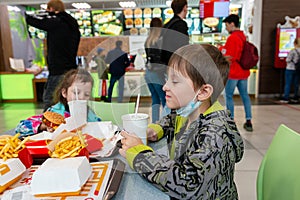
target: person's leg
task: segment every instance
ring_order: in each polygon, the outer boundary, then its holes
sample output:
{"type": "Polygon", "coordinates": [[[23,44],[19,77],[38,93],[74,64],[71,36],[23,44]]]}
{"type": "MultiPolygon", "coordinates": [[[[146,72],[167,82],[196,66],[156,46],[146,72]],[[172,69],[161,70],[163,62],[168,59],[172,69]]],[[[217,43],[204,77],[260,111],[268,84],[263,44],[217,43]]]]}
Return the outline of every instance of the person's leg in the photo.
{"type": "Polygon", "coordinates": [[[119,77],[118,82],[118,102],[121,103],[123,99],[124,89],[124,76],[126,75],[119,77]]]}
{"type": "Polygon", "coordinates": [[[290,87],[292,82],[293,70],[286,69],[285,72],[285,82],[284,91],[284,95],[283,99],[288,101],[289,99],[290,91],[290,87]]]}
{"type": "Polygon", "coordinates": [[[115,82],[118,80],[116,76],[111,75],[110,80],[110,82],[108,90],[108,95],[107,102],[111,102],[113,89],[114,87],[115,82]]]}
{"type": "Polygon", "coordinates": [[[154,123],[158,120],[159,120],[160,104],[160,99],[156,90],[155,87],[156,84],[150,83],[148,83],[148,87],[151,94],[152,104],[152,122],[154,123]]]}
{"type": "Polygon", "coordinates": [[[298,101],[298,97],[299,83],[299,71],[297,71],[295,70],[293,74],[294,80],[293,84],[294,82],[294,100],[297,101],[298,101]]]}
{"type": "Polygon", "coordinates": [[[156,83],[157,75],[152,71],[147,70],[145,74],[145,80],[147,84],[149,90],[151,94],[151,98],[152,102],[151,101],[152,109],[152,122],[155,123],[158,119],[159,121],[160,103],[160,98],[157,92],[156,87],[157,84],[156,83]]]}
{"type": "Polygon", "coordinates": [[[243,79],[245,80],[239,80],[237,84],[237,86],[238,90],[243,102],[244,106],[246,120],[251,120],[252,118],[251,105],[251,101],[248,92],[248,79],[243,79]]]}
{"type": "Polygon", "coordinates": [[[233,97],[235,88],[237,84],[237,80],[229,79],[228,80],[225,87],[225,97],[226,107],[230,112],[231,113],[230,118],[234,119],[234,104],[233,97]]]}
{"type": "Polygon", "coordinates": [[[63,75],[56,75],[54,76],[49,76],[46,83],[44,87],[43,95],[44,111],[46,111],[49,107],[53,105],[53,94],[57,86],[60,82],[63,75]]]}

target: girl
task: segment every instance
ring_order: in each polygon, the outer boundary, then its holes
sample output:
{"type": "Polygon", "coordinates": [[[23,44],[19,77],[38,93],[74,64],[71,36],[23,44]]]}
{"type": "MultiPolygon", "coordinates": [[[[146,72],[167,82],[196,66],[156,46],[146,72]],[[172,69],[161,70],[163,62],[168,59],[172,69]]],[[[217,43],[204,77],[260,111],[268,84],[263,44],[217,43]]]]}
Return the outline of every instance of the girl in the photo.
{"type": "Polygon", "coordinates": [[[244,150],[243,141],[233,120],[231,120],[228,114],[217,100],[223,89],[228,77],[229,65],[227,61],[219,50],[215,47],[211,45],[199,45],[195,44],[182,47],[175,52],[171,57],[169,64],[168,79],[163,88],[166,93],[166,102],[168,107],[177,111],[177,115],[171,114],[163,118],[156,124],[150,124],[147,132],[151,140],[158,140],[165,136],[170,142],[169,147],[169,156],[161,155],[155,152],[149,146],[145,146],[137,136],[122,131],[121,135],[125,138],[121,139],[122,147],[119,151],[121,155],[125,157],[132,168],[154,185],[167,194],[173,199],[229,199],[233,200],[238,199],[237,190],[234,181],[234,174],[235,164],[241,160],[244,150]]]}
{"type": "MultiPolygon", "coordinates": [[[[65,74],[63,79],[56,89],[54,96],[54,100],[55,104],[47,109],[47,111],[55,112],[60,114],[66,118],[70,116],[68,104],[69,101],[76,100],[76,95],[79,100],[90,100],[93,84],[93,79],[89,72],[83,69],[74,69],[69,71],[65,74]]],[[[21,137],[24,137],[35,134],[45,131],[53,132],[54,130],[52,128],[48,127],[42,122],[42,118],[43,114],[33,116],[25,120],[20,121],[15,130],[16,133],[21,133],[21,137]]],[[[88,117],[87,121],[89,122],[102,121],[92,110],[88,109],[88,117]]]]}

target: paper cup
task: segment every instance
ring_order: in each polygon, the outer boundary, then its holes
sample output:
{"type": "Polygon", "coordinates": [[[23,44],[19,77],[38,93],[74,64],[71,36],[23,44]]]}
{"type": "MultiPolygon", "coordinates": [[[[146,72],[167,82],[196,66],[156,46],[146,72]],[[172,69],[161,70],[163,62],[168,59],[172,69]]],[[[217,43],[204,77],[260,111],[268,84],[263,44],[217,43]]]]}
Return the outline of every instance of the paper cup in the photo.
{"type": "Polygon", "coordinates": [[[136,134],[137,136],[141,138],[144,144],[147,144],[147,135],[146,131],[147,129],[149,116],[148,114],[138,113],[136,114],[127,114],[122,116],[123,126],[123,127],[127,132],[136,134]]]}
{"type": "MultiPolygon", "coordinates": [[[[74,124],[74,126],[79,127],[87,123],[87,101],[85,100],[76,100],[68,102],[70,113],[72,121],[72,124],[74,124]]],[[[69,123],[71,123],[70,121],[69,123]]]]}

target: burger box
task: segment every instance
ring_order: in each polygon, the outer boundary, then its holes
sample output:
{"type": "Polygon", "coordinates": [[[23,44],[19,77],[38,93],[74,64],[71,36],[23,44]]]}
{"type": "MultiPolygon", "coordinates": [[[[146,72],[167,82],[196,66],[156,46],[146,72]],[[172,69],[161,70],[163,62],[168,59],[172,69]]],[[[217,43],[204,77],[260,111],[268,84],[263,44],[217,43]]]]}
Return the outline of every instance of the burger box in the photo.
{"type": "Polygon", "coordinates": [[[56,158],[48,158],[33,174],[30,186],[33,194],[38,197],[47,196],[56,196],[64,194],[65,195],[77,195],[81,192],[81,187],[86,183],[92,172],[92,168],[88,160],[84,155],[80,157],[74,157],[62,159],[56,158]]]}
{"type": "Polygon", "coordinates": [[[19,158],[11,158],[5,161],[4,162],[1,158],[0,161],[0,193],[2,193],[7,188],[11,185],[18,181],[22,176],[25,171],[26,171],[26,167],[25,166],[19,158]]]}

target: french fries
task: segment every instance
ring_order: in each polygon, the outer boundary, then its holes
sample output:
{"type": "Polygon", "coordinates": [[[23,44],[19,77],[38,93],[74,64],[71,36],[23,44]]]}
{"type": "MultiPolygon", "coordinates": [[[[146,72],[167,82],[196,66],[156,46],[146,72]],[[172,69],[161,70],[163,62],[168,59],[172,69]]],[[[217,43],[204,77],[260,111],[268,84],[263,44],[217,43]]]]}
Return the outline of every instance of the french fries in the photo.
{"type": "Polygon", "coordinates": [[[82,143],[80,139],[77,135],[73,135],[75,136],[70,136],[63,139],[58,142],[55,146],[55,148],[53,152],[50,152],[50,156],[53,158],[59,158],[61,159],[69,157],[74,157],[78,155],[81,150],[81,149],[85,147],[82,143]]]}
{"type": "Polygon", "coordinates": [[[0,136],[0,158],[2,158],[4,162],[5,161],[10,158],[17,158],[18,156],[19,151],[20,151],[25,148],[25,142],[30,138],[28,137],[24,138],[24,140],[22,141],[18,138],[20,135],[20,133],[17,134],[13,136],[9,135],[6,135],[0,136]]]}

